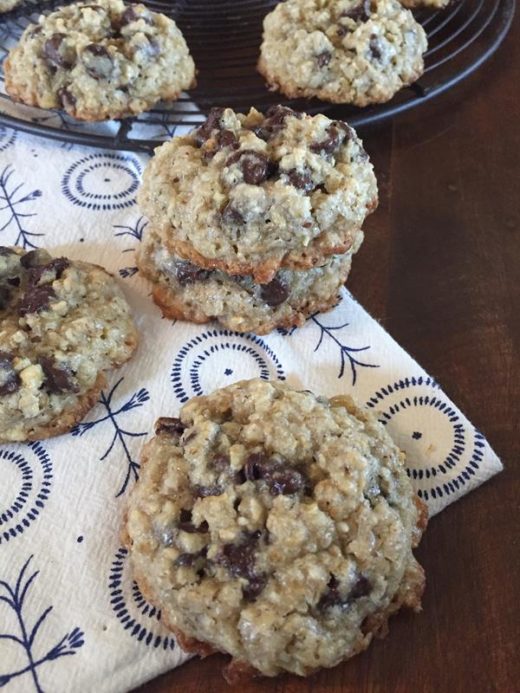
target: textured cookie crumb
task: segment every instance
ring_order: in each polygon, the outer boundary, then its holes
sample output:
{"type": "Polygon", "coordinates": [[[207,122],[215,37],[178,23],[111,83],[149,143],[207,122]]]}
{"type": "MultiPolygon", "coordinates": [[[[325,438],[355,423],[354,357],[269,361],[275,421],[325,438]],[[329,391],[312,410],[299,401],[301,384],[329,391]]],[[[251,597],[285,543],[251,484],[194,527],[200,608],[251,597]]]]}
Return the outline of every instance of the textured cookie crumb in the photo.
{"type": "Polygon", "coordinates": [[[260,284],[270,281],[280,267],[295,269],[322,264],[328,256],[346,252],[354,245],[364,219],[377,206],[377,188],[373,168],[354,130],[345,123],[331,120],[324,115],[308,116],[277,105],[264,115],[253,109],[247,115],[237,114],[230,109],[213,109],[205,123],[188,135],[177,137],[159,147],[145,171],[139,197],[140,206],[163,236],[170,251],[205,269],[220,269],[229,274],[251,274],[260,284]]]}
{"type": "Polygon", "coordinates": [[[389,616],[403,606],[419,610],[425,575],[412,554],[425,524],[424,505],[414,494],[404,466],[404,457],[374,415],[358,407],[348,395],[327,399],[275,382],[243,381],[186,403],[177,418],[158,419],[155,437],[144,447],[142,474],[130,497],[125,530],[135,577],[145,596],[161,610],[163,621],[173,629],[185,649],[206,654],[217,649],[233,657],[225,675],[234,682],[245,673],[273,676],[285,671],[305,676],[322,667],[331,667],[365,649],[375,635],[384,636],[389,616]]]}
{"type": "Polygon", "coordinates": [[[228,275],[220,270],[205,270],[171,253],[166,247],[157,231],[149,229],[137,255],[140,272],[153,283],[153,297],[166,317],[204,323],[216,318],[225,328],[240,332],[253,332],[257,334],[266,334],[278,327],[289,327],[302,325],[309,316],[334,307],[339,299],[339,290],[346,280],[350,269],[352,257],[363,237],[360,231],[357,245],[347,254],[329,257],[324,264],[308,270],[280,269],[271,281],[265,284],[256,284],[252,277],[228,275]]]}
{"type": "Polygon", "coordinates": [[[126,301],[114,278],[99,266],[70,260],[64,257],[52,258],[46,250],[25,251],[21,248],[0,246],[0,442],[32,440],[54,436],[69,430],[94,404],[105,382],[105,372],[121,365],[131,357],[137,345],[137,333],[126,301]]]}
{"type": "Polygon", "coordinates": [[[17,45],[9,54],[4,64],[6,90],[13,99],[34,106],[62,109],[75,118],[95,121],[134,115],[146,110],[160,100],[174,100],[194,83],[195,67],[184,38],[173,20],[161,14],[150,11],[143,5],[126,5],[120,0],[95,0],[65,6],[46,16],[42,15],[37,23],[28,26],[17,45]]]}
{"type": "Polygon", "coordinates": [[[388,101],[399,89],[414,82],[423,72],[423,55],[427,48],[426,34],[410,12],[396,0],[288,0],[279,4],[265,17],[263,39],[258,68],[272,88],[280,91],[290,98],[315,97],[327,101],[353,104],[359,106],[388,101]]]}

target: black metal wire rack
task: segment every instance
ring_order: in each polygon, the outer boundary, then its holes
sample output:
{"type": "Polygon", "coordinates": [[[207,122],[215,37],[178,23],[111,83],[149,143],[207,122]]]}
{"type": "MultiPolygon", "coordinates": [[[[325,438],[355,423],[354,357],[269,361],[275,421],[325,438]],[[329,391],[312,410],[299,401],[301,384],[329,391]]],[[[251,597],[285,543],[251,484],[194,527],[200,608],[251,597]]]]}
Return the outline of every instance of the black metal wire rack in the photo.
{"type": "Polygon", "coordinates": [[[400,92],[388,103],[360,109],[347,106],[336,106],[315,100],[288,100],[267,90],[261,77],[255,70],[261,38],[263,17],[277,4],[277,0],[151,0],[145,3],[151,8],[173,17],[185,35],[198,69],[198,87],[171,105],[157,107],[148,113],[109,124],[80,124],[62,113],[50,112],[13,104],[4,92],[1,65],[8,51],[28,24],[36,19],[40,12],[48,12],[64,2],[59,0],[23,0],[21,5],[9,14],[0,15],[0,123],[34,134],[59,140],[106,148],[150,152],[163,140],[171,136],[181,126],[193,126],[203,121],[210,108],[217,105],[229,106],[238,111],[248,110],[252,105],[262,111],[274,103],[283,103],[296,109],[312,113],[321,112],[345,119],[354,126],[359,127],[383,120],[428,101],[451,88],[475,71],[498,47],[507,33],[514,14],[515,0],[453,0],[449,7],[441,11],[417,10],[416,15],[428,34],[429,48],[425,58],[425,71],[419,82],[400,92]]]}

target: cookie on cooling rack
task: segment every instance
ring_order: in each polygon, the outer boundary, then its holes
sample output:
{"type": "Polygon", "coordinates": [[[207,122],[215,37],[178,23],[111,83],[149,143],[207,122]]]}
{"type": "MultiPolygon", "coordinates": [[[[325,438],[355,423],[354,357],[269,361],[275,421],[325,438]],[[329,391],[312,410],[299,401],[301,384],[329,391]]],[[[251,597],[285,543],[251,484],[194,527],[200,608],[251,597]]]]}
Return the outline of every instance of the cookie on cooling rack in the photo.
{"type": "Polygon", "coordinates": [[[0,14],[3,13],[7,12],[15,8],[16,6],[20,4],[22,0],[0,0],[0,14]]]}
{"type": "Polygon", "coordinates": [[[388,101],[401,88],[414,82],[423,72],[423,55],[427,47],[426,33],[408,10],[404,9],[398,0],[288,0],[279,4],[264,20],[264,31],[258,68],[271,87],[291,98],[302,97],[316,97],[325,101],[354,104],[360,106],[388,101]]]}
{"type": "Polygon", "coordinates": [[[64,257],[53,258],[44,250],[24,251],[18,247],[0,247],[0,442],[36,440],[67,432],[94,405],[105,382],[104,372],[121,365],[131,357],[137,345],[137,333],[126,301],[114,278],[100,267],[88,263],[69,260],[64,257]]]}
{"type": "Polygon", "coordinates": [[[273,676],[285,671],[305,676],[322,667],[331,667],[365,649],[375,635],[385,635],[389,616],[403,606],[419,611],[425,575],[412,553],[426,523],[425,507],[414,494],[399,451],[384,428],[372,414],[355,405],[350,397],[321,398],[278,382],[242,381],[207,396],[194,398],[181,409],[180,418],[158,419],[155,437],[144,447],[142,473],[129,501],[125,533],[136,581],[147,598],[161,610],[162,619],[176,634],[183,649],[207,654],[217,650],[233,656],[226,677],[232,680],[243,672],[273,676]]]}
{"type": "Polygon", "coordinates": [[[229,109],[213,109],[203,125],[189,134],[177,137],[159,147],[146,169],[138,198],[141,208],[161,232],[171,252],[205,269],[220,269],[229,274],[250,274],[261,284],[271,281],[279,268],[302,269],[323,264],[330,255],[346,252],[356,244],[364,218],[377,206],[377,186],[372,166],[355,131],[344,122],[331,120],[323,115],[310,116],[276,105],[264,115],[253,109],[246,116],[229,109]]]}
{"type": "MultiPolygon", "coordinates": [[[[323,265],[306,270],[280,269],[270,283],[258,284],[249,276],[232,276],[221,271],[203,269],[169,252],[162,241],[161,234],[153,230],[148,230],[138,255],[138,264],[141,274],[153,282],[153,297],[165,317],[203,323],[216,319],[226,328],[239,332],[253,332],[257,334],[266,334],[278,327],[289,327],[302,325],[307,318],[317,312],[329,310],[337,304],[341,287],[347,279],[353,254],[357,247],[342,255],[330,256],[323,265]]],[[[362,239],[361,233],[358,238],[358,245],[362,239]]]]}
{"type": "Polygon", "coordinates": [[[46,16],[41,16],[37,24],[27,27],[18,44],[9,54],[4,64],[6,90],[13,99],[29,105],[44,108],[61,108],[76,119],[96,121],[135,115],[148,109],[160,100],[171,101],[194,83],[195,67],[184,38],[173,20],[162,14],[152,12],[143,5],[126,5],[120,0],[92,0],[92,1],[65,6],[46,16]]]}

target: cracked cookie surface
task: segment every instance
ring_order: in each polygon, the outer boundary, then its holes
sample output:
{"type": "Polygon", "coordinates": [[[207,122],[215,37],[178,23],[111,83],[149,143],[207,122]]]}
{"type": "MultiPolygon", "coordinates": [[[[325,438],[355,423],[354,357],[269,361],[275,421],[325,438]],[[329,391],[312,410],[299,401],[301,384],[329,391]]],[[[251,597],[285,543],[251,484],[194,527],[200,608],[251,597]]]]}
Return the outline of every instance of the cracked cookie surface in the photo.
{"type": "Polygon", "coordinates": [[[172,252],[206,269],[220,269],[230,274],[250,274],[261,284],[270,281],[280,267],[296,269],[322,264],[328,256],[345,252],[356,245],[364,218],[377,206],[377,187],[373,168],[354,130],[341,121],[333,121],[322,115],[308,116],[277,105],[263,115],[253,109],[247,115],[237,114],[230,109],[213,109],[205,123],[187,136],[176,137],[159,147],[145,171],[138,199],[142,209],[161,233],[172,252]]]}
{"type": "Polygon", "coordinates": [[[194,398],[181,409],[180,417],[158,419],[155,436],[144,448],[142,473],[129,501],[125,531],[135,577],[143,593],[155,604],[184,647],[200,652],[221,651],[233,656],[227,675],[231,681],[243,670],[273,676],[286,670],[304,676],[321,667],[330,667],[366,648],[374,635],[384,633],[388,617],[404,605],[419,611],[425,575],[412,554],[426,523],[424,506],[414,494],[403,463],[404,457],[374,415],[358,407],[349,396],[324,399],[277,382],[254,380],[240,382],[206,396],[194,398]]]}
{"type": "Polygon", "coordinates": [[[138,265],[141,273],[153,283],[153,297],[165,317],[203,323],[216,319],[226,328],[239,332],[253,332],[257,334],[266,334],[278,327],[301,326],[310,315],[331,309],[339,301],[339,290],[346,280],[351,266],[352,255],[358,247],[343,255],[330,257],[323,265],[307,270],[280,269],[268,284],[258,284],[250,277],[228,275],[220,270],[205,270],[169,252],[156,231],[148,230],[138,255],[138,265]]]}
{"type": "Polygon", "coordinates": [[[25,251],[19,248],[0,246],[0,442],[35,440],[60,434],[70,429],[94,404],[100,391],[105,384],[104,372],[121,365],[131,357],[137,345],[137,333],[126,301],[114,278],[98,266],[61,257],[53,258],[44,250],[25,251]]]}
{"type": "Polygon", "coordinates": [[[95,121],[134,115],[145,111],[161,100],[170,101],[175,99],[194,82],[195,68],[184,38],[174,21],[164,15],[150,11],[143,5],[126,5],[120,0],[96,0],[65,6],[46,16],[41,16],[36,25],[29,25],[15,48],[11,50],[4,64],[6,90],[11,97],[26,104],[48,109],[59,108],[78,119],[95,121]]]}
{"type": "Polygon", "coordinates": [[[290,98],[311,97],[338,103],[348,103],[360,106],[388,101],[399,89],[414,82],[423,72],[423,55],[427,47],[426,33],[410,12],[396,0],[288,0],[279,4],[264,20],[264,32],[258,69],[273,89],[277,89],[290,98]]]}

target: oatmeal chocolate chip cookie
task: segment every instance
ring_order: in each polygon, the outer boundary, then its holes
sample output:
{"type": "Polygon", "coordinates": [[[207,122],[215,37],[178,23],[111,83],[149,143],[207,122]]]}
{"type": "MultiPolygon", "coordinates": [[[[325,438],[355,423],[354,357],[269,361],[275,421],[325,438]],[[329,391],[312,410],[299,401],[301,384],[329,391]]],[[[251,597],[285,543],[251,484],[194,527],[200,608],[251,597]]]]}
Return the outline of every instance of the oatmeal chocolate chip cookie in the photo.
{"type": "Polygon", "coordinates": [[[165,317],[204,323],[216,318],[224,327],[235,331],[266,334],[278,327],[289,327],[302,325],[311,314],[331,309],[339,301],[339,291],[349,273],[354,248],[345,254],[328,258],[324,265],[307,270],[280,269],[268,284],[256,284],[250,276],[229,275],[219,270],[205,270],[169,252],[156,231],[149,230],[139,252],[138,263],[141,273],[153,282],[153,297],[165,317]]]}
{"type": "Polygon", "coordinates": [[[423,55],[427,47],[426,33],[408,10],[404,9],[398,0],[288,0],[281,3],[265,18],[263,40],[258,68],[273,89],[277,89],[289,97],[317,97],[325,101],[354,104],[359,106],[388,101],[399,89],[414,82],[423,72],[423,55]]]}
{"type": "Polygon", "coordinates": [[[323,264],[327,256],[348,251],[355,244],[364,218],[377,206],[377,186],[372,166],[355,131],[342,121],[333,121],[322,115],[311,117],[277,105],[263,115],[252,108],[247,115],[237,114],[230,109],[213,109],[205,123],[188,135],[177,137],[159,147],[146,169],[138,198],[142,208],[157,229],[164,232],[167,245],[172,252],[206,269],[220,269],[229,274],[252,274],[257,282],[270,282],[281,266],[294,269],[323,264]]]}
{"type": "Polygon", "coordinates": [[[18,44],[10,53],[4,64],[6,89],[11,97],[26,104],[43,108],[60,108],[78,119],[95,121],[134,115],[146,110],[160,100],[174,100],[194,82],[195,69],[185,41],[175,22],[164,15],[150,11],[143,5],[126,5],[120,0],[96,0],[65,6],[46,16],[41,16],[37,24],[28,26],[18,44]]]}
{"type": "Polygon", "coordinates": [[[373,414],[356,406],[350,397],[321,398],[278,382],[243,381],[205,396],[194,398],[181,409],[180,418],[162,418],[156,422],[156,436],[144,448],[142,474],[130,497],[125,532],[136,580],[146,597],[161,610],[163,620],[174,630],[184,647],[207,653],[212,649],[231,654],[233,660],[226,673],[231,680],[244,669],[271,676],[287,671],[304,676],[321,667],[331,667],[366,648],[374,635],[384,634],[389,616],[403,605],[419,611],[425,575],[412,554],[427,520],[423,504],[414,494],[403,463],[405,458],[373,414]]]}
{"type": "Polygon", "coordinates": [[[53,258],[44,250],[25,251],[19,248],[0,246],[0,442],[35,440],[61,434],[77,423],[94,404],[105,382],[104,371],[121,365],[131,357],[136,347],[137,335],[125,298],[112,276],[98,266],[61,257],[53,258]]]}

